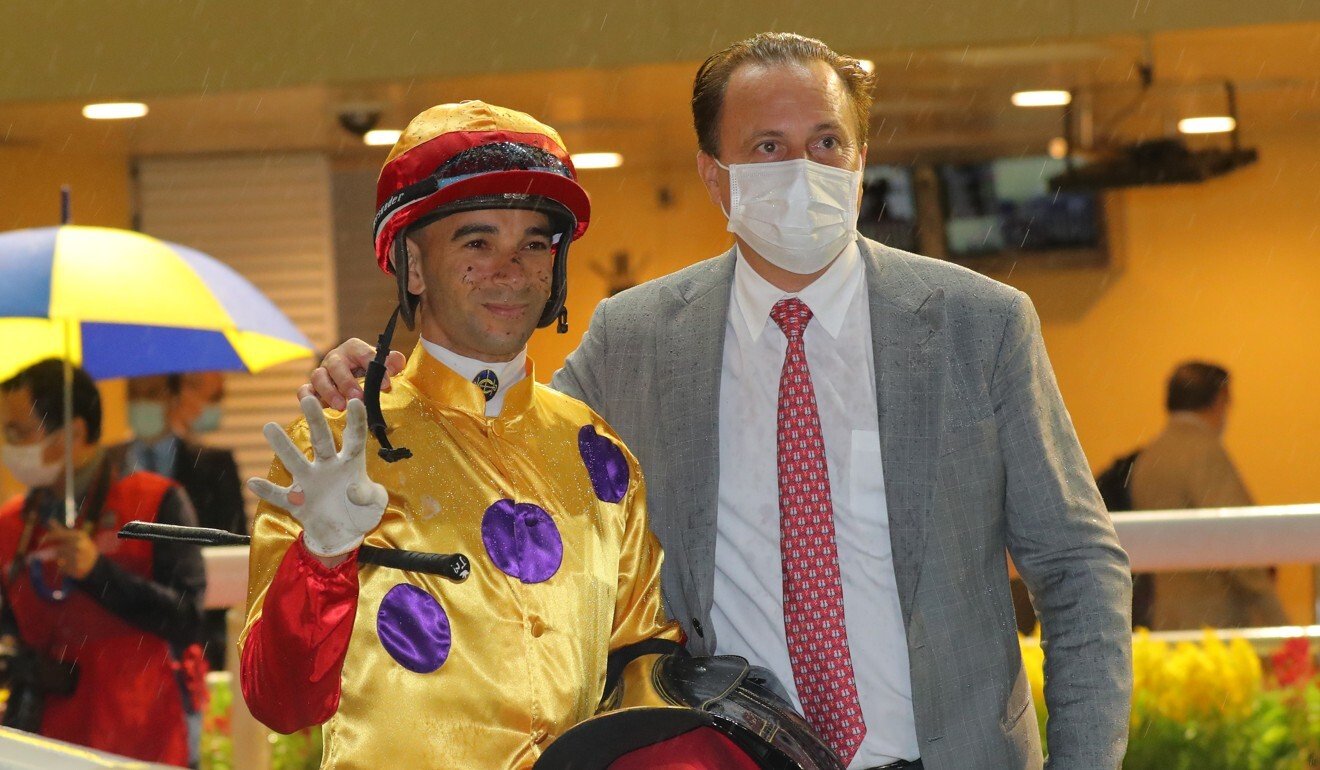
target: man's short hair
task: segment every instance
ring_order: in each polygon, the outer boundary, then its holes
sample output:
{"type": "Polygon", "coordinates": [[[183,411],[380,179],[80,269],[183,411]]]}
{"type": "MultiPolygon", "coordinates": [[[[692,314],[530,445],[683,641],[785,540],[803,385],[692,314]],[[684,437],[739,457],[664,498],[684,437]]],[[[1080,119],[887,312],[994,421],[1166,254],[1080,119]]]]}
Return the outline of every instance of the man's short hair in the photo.
{"type": "Polygon", "coordinates": [[[719,127],[727,83],[735,71],[744,64],[807,64],[817,61],[825,62],[837,73],[850,97],[859,142],[865,143],[868,139],[874,77],[864,69],[860,61],[852,57],[839,54],[819,40],[790,33],[763,33],[736,43],[708,57],[698,70],[694,83],[692,101],[693,119],[700,149],[711,156],[719,157],[719,127]]]}
{"type": "Polygon", "coordinates": [[[1181,364],[1175,369],[1168,381],[1166,404],[1168,411],[1199,411],[1212,406],[1220,392],[1226,388],[1229,380],[1229,374],[1227,370],[1215,364],[1197,361],[1189,361],[1181,364]]]}
{"type": "MultiPolygon", "coordinates": [[[[0,391],[7,393],[26,389],[33,404],[33,412],[48,434],[64,426],[63,396],[64,390],[64,363],[58,359],[47,359],[27,368],[0,384],[0,391]]],[[[85,424],[87,432],[87,443],[94,444],[100,441],[102,424],[102,409],[99,391],[93,380],[84,370],[75,366],[72,370],[72,410],[74,418],[81,418],[85,424]]]]}

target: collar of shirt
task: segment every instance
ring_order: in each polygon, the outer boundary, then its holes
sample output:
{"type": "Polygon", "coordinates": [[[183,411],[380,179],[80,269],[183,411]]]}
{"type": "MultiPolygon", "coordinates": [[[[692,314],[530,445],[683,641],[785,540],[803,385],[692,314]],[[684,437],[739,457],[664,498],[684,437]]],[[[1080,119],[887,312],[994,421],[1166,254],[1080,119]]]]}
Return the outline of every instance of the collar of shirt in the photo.
{"type": "Polygon", "coordinates": [[[131,466],[130,470],[145,470],[167,476],[171,475],[179,438],[172,433],[167,431],[163,436],[150,444],[140,439],[134,439],[129,459],[131,466]],[[164,464],[165,468],[157,467],[147,467],[146,460],[148,453],[153,457],[155,463],[164,464]]]}
{"type": "Polygon", "coordinates": [[[1215,432],[1212,426],[1199,414],[1193,411],[1174,411],[1169,414],[1169,422],[1172,424],[1180,424],[1194,426],[1208,432],[1213,433],[1215,432]]]}
{"type": "MultiPolygon", "coordinates": [[[[455,383],[444,383],[446,389],[455,389],[463,391],[463,397],[451,404],[488,417],[500,415],[507,396],[513,387],[528,377],[531,367],[525,348],[508,362],[487,362],[463,356],[423,338],[418,342],[428,355],[423,358],[440,363],[450,373],[462,379],[468,387],[464,388],[455,383]],[[473,379],[485,369],[495,372],[499,384],[496,394],[488,401],[473,379]]],[[[425,375],[424,371],[417,374],[425,375]]]]}
{"type": "Polygon", "coordinates": [[[783,291],[759,275],[736,248],[736,263],[734,276],[733,305],[730,312],[743,319],[752,341],[757,341],[765,328],[772,308],[779,300],[790,297],[797,297],[811,309],[813,317],[832,338],[837,338],[842,327],[852,296],[859,290],[863,277],[860,247],[852,240],[825,272],[809,285],[797,293],[783,291]]]}

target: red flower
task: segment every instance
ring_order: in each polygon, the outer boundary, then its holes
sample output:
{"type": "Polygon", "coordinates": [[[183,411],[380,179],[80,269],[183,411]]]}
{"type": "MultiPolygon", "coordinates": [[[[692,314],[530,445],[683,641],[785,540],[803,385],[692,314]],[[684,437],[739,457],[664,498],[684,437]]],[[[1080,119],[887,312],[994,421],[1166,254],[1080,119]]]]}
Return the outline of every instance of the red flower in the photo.
{"type": "Polygon", "coordinates": [[[1281,648],[1271,655],[1273,670],[1279,683],[1284,686],[1290,686],[1308,681],[1312,678],[1315,672],[1314,660],[1309,639],[1302,637],[1295,637],[1286,641],[1281,648]]]}

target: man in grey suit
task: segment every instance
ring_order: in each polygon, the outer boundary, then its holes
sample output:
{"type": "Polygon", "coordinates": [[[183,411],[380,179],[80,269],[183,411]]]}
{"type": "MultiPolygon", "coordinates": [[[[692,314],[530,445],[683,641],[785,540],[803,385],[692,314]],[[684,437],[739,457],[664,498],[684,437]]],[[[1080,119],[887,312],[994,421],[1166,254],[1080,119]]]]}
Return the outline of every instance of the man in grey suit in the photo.
{"type": "MultiPolygon", "coordinates": [[[[1051,768],[1078,770],[1118,767],[1125,747],[1131,689],[1128,564],[1089,473],[1046,356],[1035,311],[1022,293],[956,266],[888,248],[856,236],[857,201],[868,133],[871,79],[857,61],[797,35],[763,34],[714,54],[698,72],[692,105],[700,146],[699,173],[738,241],[730,252],[602,301],[582,342],[552,383],[600,412],[637,453],[647,477],[652,525],[665,548],[664,596],[695,654],[742,654],[775,671],[803,712],[849,768],[918,767],[939,770],[1038,768],[1044,764],[1016,634],[1005,549],[1032,591],[1044,627],[1051,768]]],[[[360,391],[352,376],[371,358],[369,345],[353,340],[329,356],[303,391],[319,393],[329,404],[360,391]]]]}

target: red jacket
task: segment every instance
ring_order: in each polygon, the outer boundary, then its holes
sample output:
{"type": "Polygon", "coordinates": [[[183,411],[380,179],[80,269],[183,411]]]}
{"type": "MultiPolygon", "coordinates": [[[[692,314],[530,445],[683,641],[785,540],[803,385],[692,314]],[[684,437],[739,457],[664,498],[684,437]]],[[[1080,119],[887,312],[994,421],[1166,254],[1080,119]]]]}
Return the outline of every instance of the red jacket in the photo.
{"type": "Polygon", "coordinates": [[[41,735],[148,761],[186,765],[189,757],[184,705],[199,697],[205,667],[195,668],[201,651],[194,643],[201,628],[201,596],[205,588],[200,553],[196,546],[158,546],[147,541],[119,540],[115,534],[124,523],[133,519],[195,525],[190,505],[172,482],[153,474],[137,473],[110,483],[93,536],[101,555],[90,574],[76,582],[66,601],[44,600],[34,588],[34,572],[49,587],[58,587],[60,579],[53,562],[36,547],[47,528],[35,524],[26,561],[11,571],[25,524],[24,497],[15,498],[0,508],[0,562],[7,606],[23,642],[42,657],[76,664],[78,678],[74,692],[69,696],[46,695],[41,735]],[[192,676],[180,676],[186,660],[192,676]]]}

